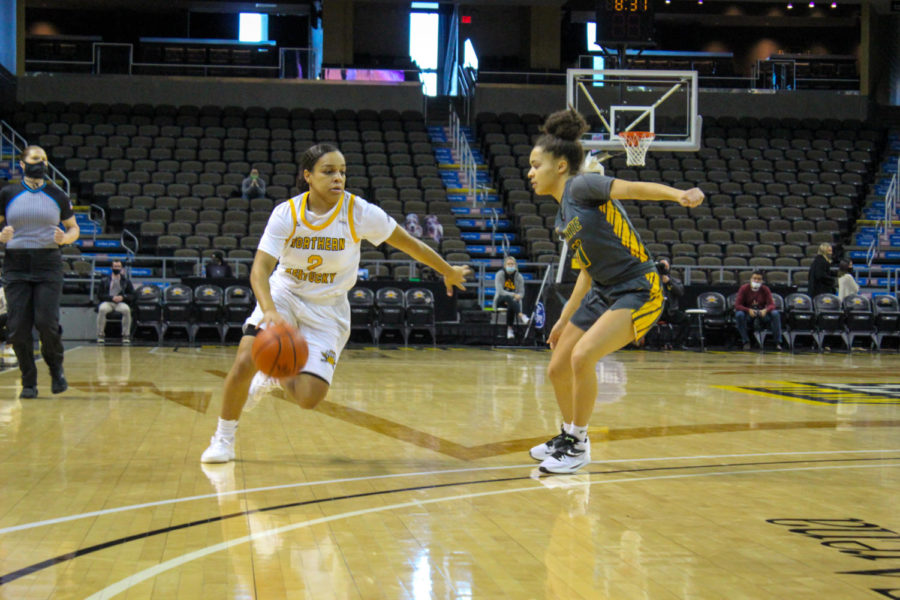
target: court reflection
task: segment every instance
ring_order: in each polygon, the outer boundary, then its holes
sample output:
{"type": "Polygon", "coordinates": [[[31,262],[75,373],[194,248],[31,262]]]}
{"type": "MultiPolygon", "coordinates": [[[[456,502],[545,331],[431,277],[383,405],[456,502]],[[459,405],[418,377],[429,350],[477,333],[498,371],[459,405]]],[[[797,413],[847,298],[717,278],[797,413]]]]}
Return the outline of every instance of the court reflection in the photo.
{"type": "MultiPolygon", "coordinates": [[[[218,569],[216,579],[225,578],[224,589],[208,589],[206,597],[239,598],[348,598],[357,597],[351,577],[345,576],[346,566],[329,527],[323,525],[298,529],[289,534],[265,533],[312,517],[308,515],[290,515],[283,511],[259,511],[272,503],[250,498],[242,494],[229,493],[238,489],[235,477],[235,462],[224,464],[202,464],[201,468],[218,495],[219,513],[224,516],[244,512],[245,516],[221,519],[222,540],[226,541],[253,536],[249,543],[236,544],[226,550],[229,567],[224,573],[218,569]]],[[[211,544],[219,541],[211,539],[211,544]]]]}

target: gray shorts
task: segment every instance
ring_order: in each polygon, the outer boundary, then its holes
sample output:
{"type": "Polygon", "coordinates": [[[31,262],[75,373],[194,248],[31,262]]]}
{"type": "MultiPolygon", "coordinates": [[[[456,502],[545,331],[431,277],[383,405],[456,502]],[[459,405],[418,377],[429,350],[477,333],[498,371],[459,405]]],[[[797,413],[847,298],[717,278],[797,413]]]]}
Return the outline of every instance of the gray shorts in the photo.
{"type": "Polygon", "coordinates": [[[658,273],[654,271],[612,286],[593,285],[584,298],[580,306],[573,315],[570,322],[586,332],[607,310],[631,309],[636,341],[640,339],[650,330],[662,313],[664,302],[664,298],[658,273]]]}

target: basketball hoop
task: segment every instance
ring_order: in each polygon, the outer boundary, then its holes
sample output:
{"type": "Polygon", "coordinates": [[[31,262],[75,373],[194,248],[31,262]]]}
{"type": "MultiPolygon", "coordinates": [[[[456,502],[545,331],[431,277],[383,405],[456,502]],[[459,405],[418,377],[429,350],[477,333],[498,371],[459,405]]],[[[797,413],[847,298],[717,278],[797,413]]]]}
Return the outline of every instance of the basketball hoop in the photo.
{"type": "Polygon", "coordinates": [[[618,134],[617,136],[625,150],[627,158],[626,162],[628,166],[644,166],[647,152],[655,137],[654,132],[640,131],[626,131],[618,134]]]}

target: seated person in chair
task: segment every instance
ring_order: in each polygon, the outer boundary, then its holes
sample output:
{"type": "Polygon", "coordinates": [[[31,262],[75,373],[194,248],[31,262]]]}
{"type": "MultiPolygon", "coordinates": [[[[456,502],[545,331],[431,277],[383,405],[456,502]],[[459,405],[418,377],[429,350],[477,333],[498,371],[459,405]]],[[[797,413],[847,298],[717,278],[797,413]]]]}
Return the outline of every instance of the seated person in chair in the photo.
{"type": "Polygon", "coordinates": [[[133,301],[135,292],[134,286],[123,270],[123,266],[121,260],[114,260],[111,267],[111,274],[103,279],[100,285],[99,291],[101,302],[98,308],[97,326],[98,330],[97,342],[101,344],[105,343],[105,329],[108,314],[114,311],[122,314],[122,343],[130,344],[131,316],[130,305],[133,301]]]}
{"type": "Polygon", "coordinates": [[[666,342],[663,346],[667,349],[677,348],[684,345],[690,327],[690,321],[688,317],[680,308],[680,299],[684,294],[684,287],[682,282],[671,274],[669,260],[661,257],[656,264],[659,274],[665,300],[662,319],[672,325],[674,334],[672,340],[666,342]]]}
{"type": "Polygon", "coordinates": [[[220,250],[213,253],[211,258],[205,269],[207,278],[230,278],[233,276],[230,268],[224,261],[224,255],[220,250]]]}
{"type": "Polygon", "coordinates": [[[768,325],[778,350],[782,350],[781,341],[782,337],[780,315],[776,309],[773,297],[769,288],[763,284],[763,274],[759,271],[753,271],[750,282],[740,287],[735,300],[735,323],[741,338],[744,350],[750,350],[750,341],[747,329],[748,320],[752,320],[755,330],[763,325],[768,325]]]}
{"type": "Polygon", "coordinates": [[[524,297],[524,279],[517,269],[517,260],[511,256],[506,256],[504,268],[495,274],[495,289],[494,306],[495,310],[503,307],[507,307],[507,339],[515,338],[514,326],[517,316],[521,324],[527,324],[529,319],[522,311],[522,301],[524,297]]]}

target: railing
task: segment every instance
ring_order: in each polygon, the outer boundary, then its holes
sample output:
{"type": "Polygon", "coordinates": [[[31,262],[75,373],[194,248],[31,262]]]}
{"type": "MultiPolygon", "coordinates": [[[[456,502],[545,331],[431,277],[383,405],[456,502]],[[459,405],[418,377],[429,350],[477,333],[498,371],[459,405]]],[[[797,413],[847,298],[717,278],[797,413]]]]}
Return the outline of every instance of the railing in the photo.
{"type": "Polygon", "coordinates": [[[468,125],[472,125],[472,104],[474,100],[477,77],[477,71],[470,67],[466,67],[462,65],[457,65],[457,74],[458,96],[461,100],[462,111],[465,121],[468,125]]]}
{"type": "Polygon", "coordinates": [[[893,175],[887,191],[885,195],[885,203],[883,219],[876,224],[876,229],[874,238],[867,249],[866,262],[867,267],[871,267],[880,249],[882,239],[893,231],[893,225],[895,209],[900,201],[900,158],[898,158],[898,170],[893,175]]]}
{"type": "Polygon", "coordinates": [[[102,42],[92,42],[91,60],[40,59],[26,58],[26,67],[29,71],[55,65],[62,66],[84,67],[84,71],[96,74],[121,73],[131,75],[135,73],[135,69],[166,69],[194,72],[199,71],[206,77],[210,70],[225,71],[236,69],[244,71],[257,71],[261,74],[274,74],[279,78],[299,78],[290,66],[298,64],[296,60],[292,62],[288,59],[288,55],[299,56],[306,55],[305,65],[301,65],[301,69],[305,69],[304,79],[315,79],[319,75],[313,72],[316,64],[315,48],[296,48],[292,47],[278,48],[278,65],[229,64],[206,62],[200,63],[158,62],[139,62],[134,59],[134,44],[102,42]],[[116,49],[123,49],[128,60],[122,63],[107,58],[116,49]],[[104,68],[104,58],[108,59],[108,66],[104,68]]]}
{"type": "Polygon", "coordinates": [[[125,248],[127,254],[132,258],[136,256],[139,251],[140,245],[139,238],[128,229],[123,229],[120,240],[122,247],[125,248]],[[133,242],[134,248],[130,247],[128,242],[133,242]]]}
{"type": "Polygon", "coordinates": [[[528,71],[516,72],[509,72],[487,71],[479,69],[478,75],[479,83],[519,84],[540,85],[565,85],[566,77],[566,73],[546,72],[532,72],[528,71]]]}
{"type": "MultiPolygon", "coordinates": [[[[13,128],[10,124],[3,120],[0,120],[0,138],[3,144],[9,143],[12,148],[13,155],[10,159],[10,173],[14,173],[17,168],[15,156],[22,153],[28,144],[27,140],[13,128]]],[[[70,181],[62,172],[51,163],[49,163],[51,178],[55,183],[61,181],[63,185],[62,188],[69,196],[71,192],[70,181]]]]}
{"type": "Polygon", "coordinates": [[[451,105],[450,110],[449,127],[451,135],[452,147],[454,155],[458,161],[463,177],[463,182],[467,190],[467,197],[473,207],[477,205],[481,193],[477,177],[478,166],[462,128],[461,120],[451,105]]]}

